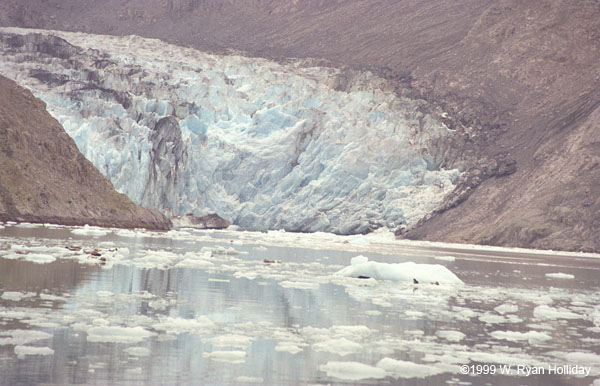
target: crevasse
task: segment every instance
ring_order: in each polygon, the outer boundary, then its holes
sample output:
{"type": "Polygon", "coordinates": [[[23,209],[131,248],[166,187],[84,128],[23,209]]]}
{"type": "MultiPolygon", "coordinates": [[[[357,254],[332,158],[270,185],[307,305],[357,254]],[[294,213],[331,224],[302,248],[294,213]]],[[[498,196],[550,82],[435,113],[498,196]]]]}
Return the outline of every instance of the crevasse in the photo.
{"type": "Polygon", "coordinates": [[[419,111],[422,101],[397,96],[385,81],[370,73],[315,66],[306,60],[280,63],[237,55],[215,55],[135,36],[115,37],[53,31],[38,31],[0,28],[0,73],[16,80],[46,102],[48,110],[65,128],[85,156],[122,192],[139,204],[182,214],[191,212],[199,216],[214,212],[247,229],[283,229],[295,231],[326,231],[344,234],[365,232],[380,227],[410,226],[432,211],[455,185],[460,172],[441,168],[443,157],[439,146],[452,134],[442,123],[419,111]]]}

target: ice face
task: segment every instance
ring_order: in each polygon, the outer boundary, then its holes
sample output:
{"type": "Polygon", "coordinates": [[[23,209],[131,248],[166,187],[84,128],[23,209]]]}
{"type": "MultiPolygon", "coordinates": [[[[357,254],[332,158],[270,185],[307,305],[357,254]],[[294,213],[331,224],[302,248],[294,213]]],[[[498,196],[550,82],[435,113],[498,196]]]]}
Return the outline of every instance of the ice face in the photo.
{"type": "Polygon", "coordinates": [[[216,213],[238,225],[253,230],[280,229],[299,231],[327,231],[345,234],[360,233],[380,227],[411,226],[434,209],[453,188],[460,172],[441,168],[446,140],[452,134],[445,126],[419,110],[425,102],[397,96],[386,82],[370,73],[311,66],[306,62],[297,61],[284,64],[234,55],[218,56],[134,36],[115,37],[48,31],[33,35],[31,30],[1,29],[0,34],[0,73],[16,80],[46,102],[48,110],[65,128],[84,155],[124,193],[137,203],[180,214],[192,212],[197,215],[216,213]]]}

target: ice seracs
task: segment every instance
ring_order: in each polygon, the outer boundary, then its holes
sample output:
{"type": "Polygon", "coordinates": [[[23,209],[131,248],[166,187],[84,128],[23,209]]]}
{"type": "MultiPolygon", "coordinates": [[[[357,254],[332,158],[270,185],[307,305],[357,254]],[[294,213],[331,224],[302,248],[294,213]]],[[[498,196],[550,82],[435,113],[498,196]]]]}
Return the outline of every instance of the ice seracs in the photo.
{"type": "Polygon", "coordinates": [[[452,191],[460,172],[445,165],[444,154],[452,132],[426,112],[425,102],[395,95],[391,85],[371,73],[312,66],[311,62],[293,61],[283,64],[255,58],[213,55],[135,36],[119,37],[50,31],[3,28],[0,32],[0,73],[16,80],[46,102],[48,110],[64,127],[86,157],[111,180],[115,187],[139,204],[169,211],[176,215],[191,213],[198,216],[214,213],[243,227],[256,230],[279,229],[298,231],[324,231],[345,234],[362,233],[381,227],[410,226],[435,209],[448,192],[452,191]]]}

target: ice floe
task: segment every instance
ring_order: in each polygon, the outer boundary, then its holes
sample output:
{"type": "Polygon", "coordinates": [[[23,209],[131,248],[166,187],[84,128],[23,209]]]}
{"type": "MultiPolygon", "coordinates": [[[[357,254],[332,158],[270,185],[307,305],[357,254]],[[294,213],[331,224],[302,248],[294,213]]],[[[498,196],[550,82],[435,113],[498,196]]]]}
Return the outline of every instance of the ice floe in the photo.
{"type": "Polygon", "coordinates": [[[316,351],[327,352],[343,356],[361,352],[363,349],[362,345],[342,337],[337,339],[331,339],[313,344],[312,348],[316,351]]]}
{"type": "Polygon", "coordinates": [[[525,333],[513,331],[494,331],[489,334],[496,339],[500,339],[505,340],[516,342],[517,341],[525,340],[531,343],[542,342],[551,339],[551,336],[545,333],[534,331],[525,332],[525,333]]]}
{"type": "Polygon", "coordinates": [[[36,295],[35,293],[29,292],[7,291],[2,293],[0,297],[1,299],[13,301],[18,302],[22,300],[22,299],[35,297],[36,295]]]}
{"type": "Polygon", "coordinates": [[[381,379],[386,377],[387,373],[385,369],[368,365],[363,363],[348,361],[349,362],[330,361],[319,367],[320,370],[327,373],[327,376],[340,379],[356,381],[366,379],[381,379]]]}
{"type": "Polygon", "coordinates": [[[562,273],[558,272],[560,273],[546,273],[545,276],[549,278],[560,279],[574,279],[575,277],[575,276],[571,274],[562,273]]]}
{"type": "Polygon", "coordinates": [[[151,352],[148,348],[144,347],[129,347],[124,350],[124,352],[125,352],[132,356],[139,357],[144,357],[149,356],[151,352]]]}
{"type": "Polygon", "coordinates": [[[78,228],[71,230],[71,234],[72,233],[76,235],[83,235],[97,237],[105,236],[110,232],[104,228],[94,226],[90,226],[86,224],[82,228],[78,228]]]}
{"type": "Polygon", "coordinates": [[[369,261],[365,256],[357,256],[351,263],[351,265],[337,272],[336,275],[356,278],[361,277],[373,278],[377,280],[385,280],[411,282],[416,280],[420,283],[428,284],[437,282],[441,284],[463,284],[462,280],[444,266],[435,264],[418,264],[413,262],[399,263],[394,264],[369,261]]]}
{"type": "Polygon", "coordinates": [[[407,361],[397,360],[387,357],[380,360],[375,367],[385,370],[386,374],[395,378],[403,378],[407,379],[412,378],[424,378],[443,373],[448,371],[432,365],[419,364],[407,361]]]}
{"type": "Polygon", "coordinates": [[[50,355],[54,354],[54,350],[48,347],[27,346],[23,345],[17,345],[14,349],[15,354],[20,358],[24,358],[25,356],[32,355],[50,355]]]}
{"type": "Polygon", "coordinates": [[[500,314],[513,313],[518,311],[518,306],[514,304],[503,304],[494,308],[494,310],[500,314]]]}
{"type": "Polygon", "coordinates": [[[533,310],[533,314],[535,318],[540,320],[555,319],[583,319],[585,316],[570,311],[564,308],[556,308],[545,305],[540,305],[533,310]]]}
{"type": "Polygon", "coordinates": [[[116,343],[124,343],[129,344],[134,343],[138,343],[156,334],[141,327],[131,327],[109,326],[99,326],[97,327],[91,327],[86,330],[87,334],[87,340],[91,342],[116,343]]]}
{"type": "Polygon", "coordinates": [[[192,319],[177,317],[160,317],[158,322],[153,325],[154,329],[165,332],[169,334],[180,334],[184,333],[197,334],[205,334],[210,331],[215,327],[215,323],[206,316],[203,315],[192,319]]]}
{"type": "Polygon", "coordinates": [[[246,359],[246,351],[213,351],[211,352],[207,352],[203,353],[203,357],[219,362],[233,363],[234,364],[244,363],[246,359]]]}
{"type": "Polygon", "coordinates": [[[466,335],[463,333],[459,331],[453,330],[440,330],[436,332],[437,336],[452,342],[458,342],[464,339],[466,335]]]}

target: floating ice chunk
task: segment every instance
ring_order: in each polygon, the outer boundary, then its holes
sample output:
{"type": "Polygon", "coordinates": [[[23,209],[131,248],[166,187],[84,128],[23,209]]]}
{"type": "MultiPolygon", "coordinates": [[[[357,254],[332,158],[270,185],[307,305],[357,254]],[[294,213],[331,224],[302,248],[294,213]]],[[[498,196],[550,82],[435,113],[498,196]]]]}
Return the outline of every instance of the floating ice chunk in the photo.
{"type": "Polygon", "coordinates": [[[216,326],[214,322],[205,316],[201,316],[194,319],[188,319],[176,317],[163,317],[159,319],[159,323],[154,324],[153,327],[157,330],[166,332],[168,334],[179,334],[183,333],[200,334],[208,333],[216,326]]]}
{"type": "Polygon", "coordinates": [[[588,315],[587,319],[589,320],[597,326],[600,326],[600,306],[598,306],[596,307],[588,313],[588,315]]]}
{"type": "Polygon", "coordinates": [[[50,355],[54,354],[54,350],[48,347],[43,347],[25,346],[19,345],[14,348],[15,354],[21,359],[28,355],[50,355]]]}
{"type": "Polygon", "coordinates": [[[206,358],[209,358],[215,361],[221,362],[232,363],[244,363],[246,359],[246,355],[245,351],[214,351],[210,353],[206,352],[201,355],[206,358]]]}
{"type": "Polygon", "coordinates": [[[353,339],[362,339],[367,337],[375,331],[366,326],[362,325],[347,325],[349,326],[340,325],[338,326],[333,326],[330,330],[333,336],[338,337],[345,337],[353,339]]]}
{"type": "Polygon", "coordinates": [[[433,257],[437,260],[453,262],[455,261],[455,257],[453,256],[435,256],[437,257],[433,257]]]}
{"type": "Polygon", "coordinates": [[[501,315],[497,315],[487,312],[477,318],[484,323],[492,324],[509,323],[517,323],[522,322],[522,319],[515,315],[507,315],[505,316],[501,315]]]}
{"type": "Polygon", "coordinates": [[[141,357],[150,355],[150,351],[148,348],[144,347],[130,347],[126,349],[123,351],[132,356],[141,357]]]}
{"type": "Polygon", "coordinates": [[[461,364],[468,363],[471,361],[467,357],[463,357],[455,355],[449,354],[438,355],[434,354],[427,354],[420,360],[427,362],[439,362],[445,364],[461,364]]]}
{"type": "Polygon", "coordinates": [[[494,331],[489,334],[496,339],[505,340],[515,342],[519,341],[526,340],[530,343],[537,343],[545,341],[552,338],[548,334],[536,331],[531,331],[524,333],[512,331],[494,331]]]}
{"type": "Polygon", "coordinates": [[[313,344],[313,350],[320,352],[327,352],[344,356],[360,352],[364,349],[361,344],[351,341],[345,338],[340,338],[338,339],[332,339],[317,343],[313,344]]]}
{"type": "Polygon", "coordinates": [[[1,299],[13,301],[19,301],[23,299],[33,297],[37,295],[35,293],[27,292],[27,293],[12,291],[5,291],[0,297],[1,299]]]}
{"type": "Polygon", "coordinates": [[[358,362],[348,362],[330,361],[326,364],[319,367],[320,371],[326,372],[327,376],[342,379],[355,381],[365,379],[381,379],[386,377],[386,369],[371,366],[358,362]]]}
{"type": "Polygon", "coordinates": [[[465,338],[465,334],[459,331],[451,330],[441,330],[436,333],[437,336],[452,342],[458,342],[465,338]]]}
{"type": "Polygon", "coordinates": [[[133,368],[129,368],[124,371],[128,374],[135,375],[139,375],[143,373],[142,368],[140,367],[137,367],[133,368]]]}
{"type": "Polygon", "coordinates": [[[44,293],[40,293],[39,297],[43,300],[54,301],[66,301],[66,298],[62,296],[59,296],[51,294],[44,293]]]}
{"type": "Polygon", "coordinates": [[[264,383],[264,379],[261,377],[241,376],[239,376],[235,378],[235,381],[239,383],[260,383],[260,384],[264,383]]]}
{"type": "Polygon", "coordinates": [[[575,277],[575,276],[571,274],[561,273],[546,273],[545,276],[549,278],[562,279],[574,279],[575,277]]]}
{"type": "Polygon", "coordinates": [[[153,268],[166,269],[170,267],[179,257],[177,254],[170,252],[162,250],[154,251],[156,250],[147,250],[143,256],[136,258],[132,260],[136,267],[141,268],[153,268]]]}
{"type": "Polygon", "coordinates": [[[23,319],[27,317],[27,313],[23,312],[24,311],[4,310],[0,310],[0,318],[9,319],[23,319]]]}
{"type": "Polygon", "coordinates": [[[570,352],[565,355],[565,359],[571,362],[579,364],[600,364],[600,355],[594,353],[582,352],[570,352]]]}
{"type": "Polygon", "coordinates": [[[71,234],[72,233],[76,235],[84,235],[96,237],[104,236],[108,234],[107,230],[99,227],[91,226],[90,226],[86,224],[81,228],[79,228],[71,230],[71,234]]]}
{"type": "Polygon", "coordinates": [[[107,326],[101,326],[99,327],[92,327],[87,330],[87,340],[91,342],[127,343],[138,343],[149,337],[153,336],[155,334],[141,327],[129,327],[107,326]]]}
{"type": "Polygon", "coordinates": [[[25,228],[31,228],[40,227],[43,225],[41,224],[31,223],[25,222],[21,222],[23,223],[17,223],[19,224],[15,225],[16,227],[25,228]]]}
{"type": "Polygon", "coordinates": [[[232,247],[227,248],[220,246],[214,249],[213,250],[214,254],[219,255],[237,255],[243,253],[237,250],[232,247]]]}
{"type": "Polygon", "coordinates": [[[431,365],[417,364],[412,362],[397,360],[387,357],[382,359],[377,363],[376,367],[384,370],[389,375],[395,378],[424,378],[446,372],[442,369],[431,365]]]}
{"type": "Polygon", "coordinates": [[[307,290],[315,290],[319,288],[320,284],[316,282],[302,281],[281,281],[283,282],[279,282],[279,285],[285,288],[291,288],[307,290]]]}
{"type": "Polygon", "coordinates": [[[411,282],[415,279],[423,283],[437,282],[447,284],[463,284],[463,282],[453,273],[444,266],[435,264],[417,264],[413,262],[400,263],[392,264],[366,261],[361,257],[356,264],[346,267],[336,273],[336,275],[351,277],[358,277],[360,276],[373,278],[379,280],[404,281],[411,282]]]}
{"type": "Polygon", "coordinates": [[[533,314],[536,319],[544,320],[551,319],[577,319],[584,318],[584,316],[572,312],[564,308],[555,308],[545,305],[540,305],[534,309],[533,314]]]}
{"type": "Polygon", "coordinates": [[[254,338],[248,336],[232,334],[226,335],[216,336],[212,338],[206,340],[206,342],[218,347],[230,347],[244,349],[250,346],[254,339],[254,338]]]}
{"type": "Polygon", "coordinates": [[[362,255],[360,255],[351,259],[351,264],[352,266],[368,262],[368,258],[362,255]]]}
{"type": "Polygon", "coordinates": [[[120,237],[124,237],[131,238],[140,237],[141,235],[141,233],[132,230],[126,229],[119,229],[118,231],[114,232],[114,234],[120,237]]]}
{"type": "Polygon", "coordinates": [[[6,331],[0,331],[0,345],[24,345],[41,340],[51,339],[53,335],[42,331],[32,330],[8,330],[6,331]],[[10,336],[7,338],[3,338],[3,336],[10,336]]]}
{"type": "Polygon", "coordinates": [[[33,262],[39,264],[51,263],[57,259],[54,256],[46,254],[30,253],[29,254],[23,255],[24,260],[33,262]]]}
{"type": "Polygon", "coordinates": [[[163,299],[156,299],[158,300],[153,300],[149,302],[148,301],[148,306],[153,309],[158,310],[164,310],[168,308],[169,303],[167,300],[163,299]]]}
{"type": "Polygon", "coordinates": [[[494,308],[494,310],[500,314],[510,313],[517,312],[518,310],[518,306],[513,304],[503,304],[494,308]]]}
{"type": "Polygon", "coordinates": [[[279,342],[274,349],[275,351],[282,352],[287,352],[291,354],[296,354],[303,351],[303,347],[302,349],[296,342],[279,342]]]}
{"type": "Polygon", "coordinates": [[[213,267],[215,265],[211,262],[206,260],[200,259],[189,259],[189,258],[181,261],[174,266],[177,268],[192,268],[201,269],[213,267]]]}
{"type": "Polygon", "coordinates": [[[233,276],[236,278],[245,278],[249,280],[253,280],[258,276],[257,272],[247,271],[238,271],[233,274],[233,276]]]}

